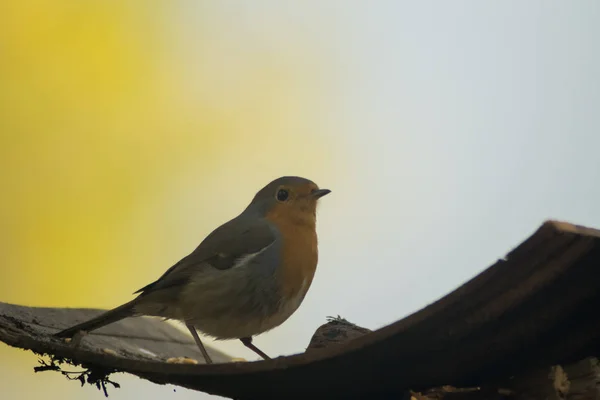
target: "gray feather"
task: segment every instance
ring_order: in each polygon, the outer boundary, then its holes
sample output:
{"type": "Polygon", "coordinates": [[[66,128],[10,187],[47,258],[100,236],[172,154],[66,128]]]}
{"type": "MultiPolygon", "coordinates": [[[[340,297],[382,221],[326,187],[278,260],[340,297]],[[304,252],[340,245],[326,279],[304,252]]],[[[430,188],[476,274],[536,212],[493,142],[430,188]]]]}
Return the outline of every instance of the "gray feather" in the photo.
{"type": "Polygon", "coordinates": [[[243,214],[238,217],[222,225],[206,237],[194,251],[167,270],[158,280],[138,290],[135,294],[140,293],[140,296],[144,296],[151,292],[178,286],[183,286],[187,284],[193,275],[203,268],[209,267],[219,270],[226,270],[233,267],[240,259],[248,255],[257,253],[274,243],[275,237],[274,230],[268,220],[251,215],[243,214]]]}

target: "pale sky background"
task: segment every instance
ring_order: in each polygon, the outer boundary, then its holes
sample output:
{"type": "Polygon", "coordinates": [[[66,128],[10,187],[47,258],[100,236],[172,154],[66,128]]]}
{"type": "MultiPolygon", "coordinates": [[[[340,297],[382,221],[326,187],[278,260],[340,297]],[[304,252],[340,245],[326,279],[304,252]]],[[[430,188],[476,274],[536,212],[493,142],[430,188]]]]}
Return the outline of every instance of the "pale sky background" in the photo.
{"type": "MultiPolygon", "coordinates": [[[[474,1],[296,1],[217,2],[218,24],[208,27],[195,24],[204,10],[201,2],[187,1],[173,2],[174,11],[168,18],[174,55],[198,51],[193,36],[208,29],[223,43],[229,43],[215,69],[215,79],[235,87],[235,59],[240,54],[274,48],[283,55],[297,50],[297,42],[328,58],[328,72],[324,75],[318,117],[305,115],[313,130],[309,134],[327,137],[326,166],[310,178],[333,192],[322,200],[318,216],[320,260],[316,278],[301,308],[283,326],[255,339],[256,345],[272,356],[303,352],[315,330],[330,315],[338,315],[373,330],[402,318],[445,295],[510,251],[547,219],[558,219],[600,228],[600,164],[598,153],[600,146],[600,54],[600,1],[502,1],[488,2],[474,1]]],[[[178,388],[162,387],[138,379],[114,376],[124,388],[111,391],[111,399],[199,399],[211,396],[178,388]]],[[[229,196],[231,187],[226,184],[207,193],[197,189],[179,192],[183,197],[173,211],[174,219],[191,218],[189,242],[181,244],[181,258],[202,239],[191,222],[203,218],[202,210],[193,210],[193,196],[229,196]]],[[[215,168],[213,181],[225,176],[250,181],[257,188],[277,176],[298,173],[285,164],[269,165],[269,154],[264,154],[264,175],[255,175],[238,168],[232,173],[215,168]]],[[[233,202],[225,202],[215,223],[237,215],[255,193],[243,189],[233,202]]],[[[238,357],[255,358],[235,341],[217,345],[238,357]]],[[[80,388],[80,398],[99,399],[104,397],[93,387],[80,388]]],[[[198,63],[212,63],[197,53],[198,63]]],[[[178,255],[171,253],[164,258],[174,262],[178,255]]],[[[38,379],[65,380],[56,375],[38,379]]],[[[78,385],[65,381],[65,387],[78,385]]]]}

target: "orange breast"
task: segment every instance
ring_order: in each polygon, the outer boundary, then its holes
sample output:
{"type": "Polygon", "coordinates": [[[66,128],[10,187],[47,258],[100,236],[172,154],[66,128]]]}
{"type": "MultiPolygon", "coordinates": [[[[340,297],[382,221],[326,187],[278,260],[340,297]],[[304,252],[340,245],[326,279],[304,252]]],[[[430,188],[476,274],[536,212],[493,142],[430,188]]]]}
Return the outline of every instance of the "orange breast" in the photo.
{"type": "Polygon", "coordinates": [[[318,261],[318,248],[315,219],[313,215],[303,216],[300,218],[293,218],[289,214],[277,212],[279,210],[274,210],[267,214],[266,218],[275,223],[280,231],[283,240],[282,253],[282,263],[278,272],[278,277],[281,283],[282,294],[286,299],[295,298],[299,295],[303,297],[308,290],[312,282],[318,261]]]}

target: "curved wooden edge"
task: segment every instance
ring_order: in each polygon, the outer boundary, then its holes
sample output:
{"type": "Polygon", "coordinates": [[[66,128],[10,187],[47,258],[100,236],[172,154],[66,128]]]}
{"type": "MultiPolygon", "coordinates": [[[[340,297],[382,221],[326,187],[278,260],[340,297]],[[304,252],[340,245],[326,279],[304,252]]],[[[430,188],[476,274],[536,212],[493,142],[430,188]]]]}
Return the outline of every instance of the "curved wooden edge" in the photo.
{"type": "Polygon", "coordinates": [[[396,393],[400,390],[448,384],[469,384],[541,363],[561,362],[571,357],[596,355],[600,336],[600,323],[595,315],[600,302],[600,283],[596,276],[595,267],[600,261],[600,231],[564,222],[548,220],[537,231],[505,257],[444,297],[401,320],[346,343],[300,354],[266,361],[204,365],[167,364],[163,362],[124,358],[85,349],[75,349],[28,326],[15,327],[12,333],[0,322],[0,339],[10,345],[64,358],[79,364],[131,373],[158,383],[170,383],[223,396],[240,396],[244,393],[250,396],[295,398],[309,395],[314,388],[296,385],[299,381],[313,382],[322,392],[326,381],[332,394],[396,393]],[[574,332],[564,331],[565,323],[578,327],[574,332]],[[268,385],[269,393],[260,390],[268,385]],[[542,355],[541,345],[548,351],[542,355]]]}
{"type": "Polygon", "coordinates": [[[592,237],[600,237],[600,230],[580,225],[558,220],[548,220],[544,222],[543,227],[548,227],[557,231],[560,232],[570,233],[592,237]]]}

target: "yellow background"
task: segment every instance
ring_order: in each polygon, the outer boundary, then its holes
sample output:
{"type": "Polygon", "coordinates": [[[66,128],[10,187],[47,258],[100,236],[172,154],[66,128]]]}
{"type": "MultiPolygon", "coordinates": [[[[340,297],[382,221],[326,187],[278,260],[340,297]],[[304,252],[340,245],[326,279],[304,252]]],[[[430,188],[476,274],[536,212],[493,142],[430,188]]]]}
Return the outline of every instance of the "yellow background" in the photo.
{"type": "MultiPolygon", "coordinates": [[[[326,75],[320,52],[310,43],[289,41],[285,52],[249,38],[247,44],[231,35],[232,30],[246,38],[251,34],[232,21],[236,14],[200,3],[195,19],[180,22],[187,11],[173,2],[17,1],[0,5],[0,163],[2,194],[0,201],[0,301],[35,306],[111,308],[132,298],[130,293],[157,278],[167,268],[191,251],[215,226],[238,214],[260,187],[279,175],[301,174],[317,181],[328,177],[331,141],[317,130],[327,102],[319,92],[326,75]]],[[[0,389],[7,400],[42,395],[46,399],[100,398],[101,394],[51,373],[32,374],[37,359],[31,354],[0,344],[0,389]]],[[[124,377],[133,391],[114,391],[112,398],[156,392],[151,383],[124,377]]]]}

